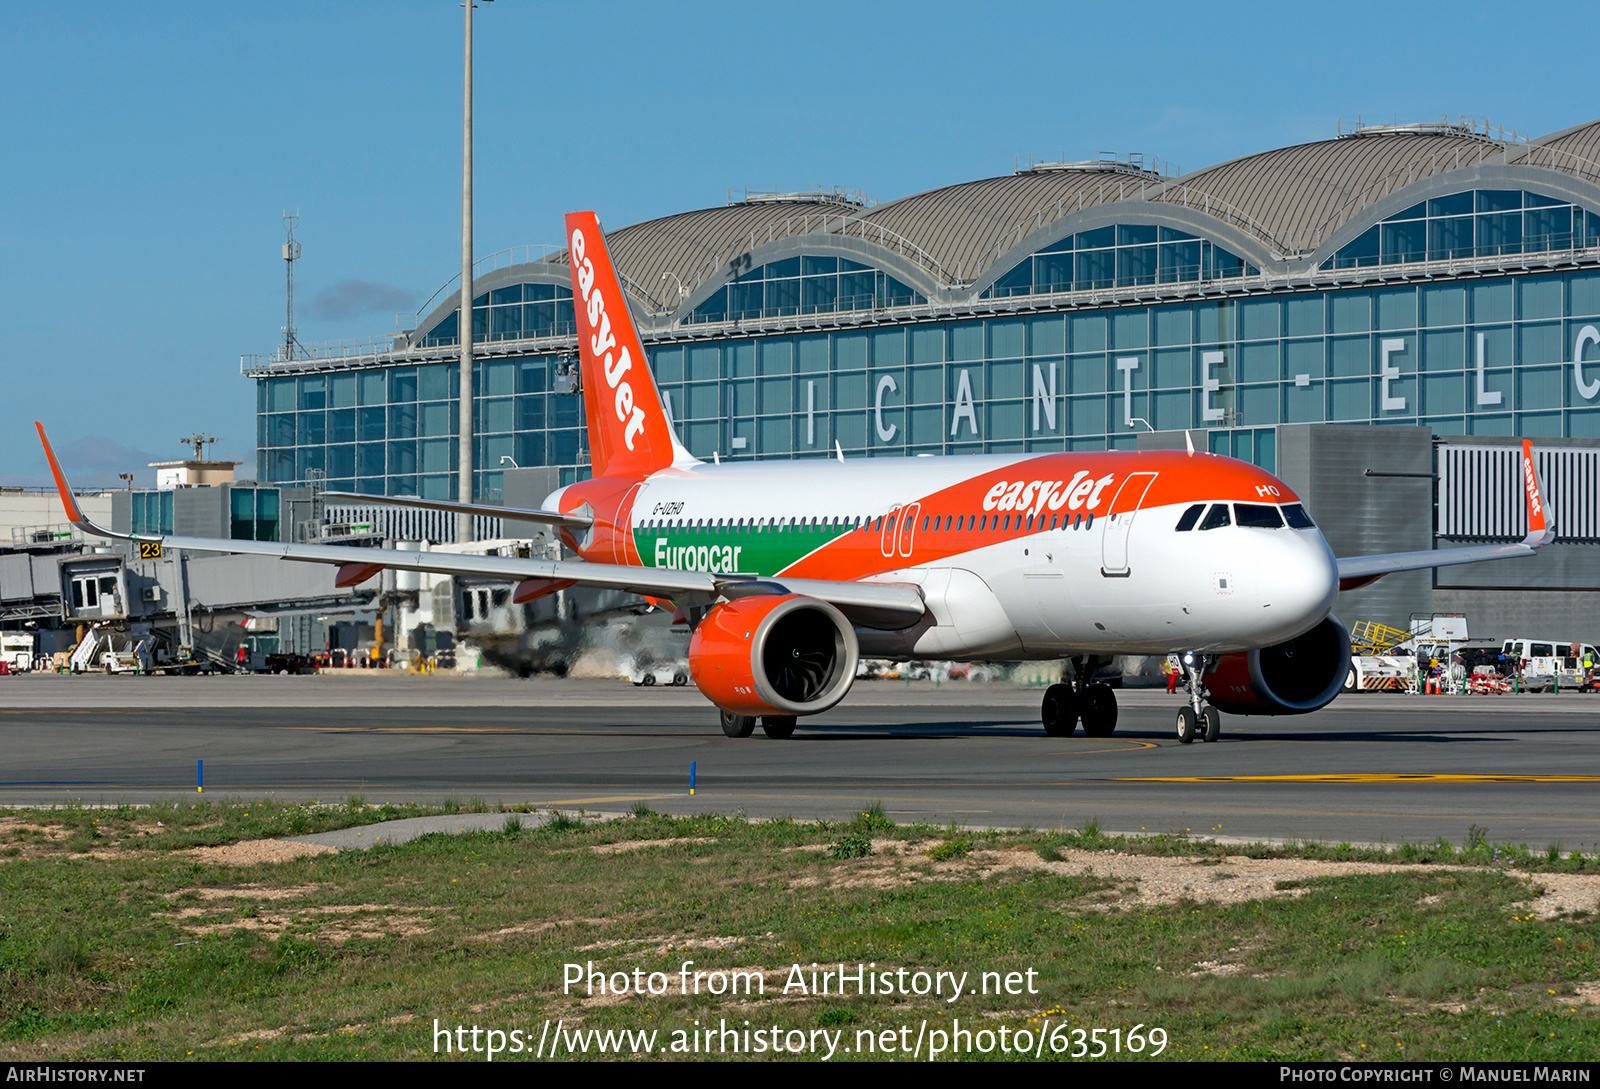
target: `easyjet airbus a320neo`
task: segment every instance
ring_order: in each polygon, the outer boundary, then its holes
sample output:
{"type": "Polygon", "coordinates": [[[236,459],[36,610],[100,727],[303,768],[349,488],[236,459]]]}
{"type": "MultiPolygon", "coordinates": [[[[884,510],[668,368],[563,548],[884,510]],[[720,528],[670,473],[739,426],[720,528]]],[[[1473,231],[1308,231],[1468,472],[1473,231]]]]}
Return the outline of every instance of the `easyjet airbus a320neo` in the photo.
{"type": "MultiPolygon", "coordinates": [[[[1114,654],[1182,654],[1188,700],[1176,711],[1179,740],[1216,739],[1222,712],[1289,715],[1314,711],[1334,699],[1350,667],[1347,631],[1331,613],[1338,591],[1393,572],[1530,554],[1554,536],[1525,441],[1523,463],[1530,532],[1521,543],[1338,560],[1290,487],[1260,468],[1222,456],[1176,451],[703,463],[680,446],[666,415],[593,212],[566,218],[593,477],[554,492],[538,512],[410,499],[345,498],[505,516],[551,524],[582,559],[558,561],[145,535],[170,547],[261,554],[340,565],[338,584],[353,586],[387,567],[516,581],[515,603],[583,583],[674,602],[693,630],[688,658],[694,683],[720,711],[725,734],[748,737],[759,718],[768,737],[787,737],[799,717],[827,711],[849,691],[860,655],[911,660],[1073,660],[1075,680],[1048,688],[1040,717],[1050,736],[1111,734],[1118,718],[1114,691],[1091,678],[1114,654]]],[[[69,517],[87,533],[121,537],[84,519],[39,427],[69,517]]]]}

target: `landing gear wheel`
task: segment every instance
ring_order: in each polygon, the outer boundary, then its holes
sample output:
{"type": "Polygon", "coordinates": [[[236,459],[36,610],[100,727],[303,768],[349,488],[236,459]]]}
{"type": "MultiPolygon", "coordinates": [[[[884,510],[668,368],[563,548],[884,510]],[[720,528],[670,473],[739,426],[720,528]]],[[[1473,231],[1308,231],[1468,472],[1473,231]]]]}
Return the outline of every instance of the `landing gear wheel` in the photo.
{"type": "Polygon", "coordinates": [[[1209,743],[1215,742],[1220,734],[1220,713],[1213,707],[1208,706],[1203,709],[1200,714],[1199,728],[1204,742],[1209,743]]]}
{"type": "Polygon", "coordinates": [[[1115,693],[1107,684],[1091,684],[1082,692],[1080,716],[1086,734],[1093,737],[1110,737],[1116,728],[1118,711],[1115,693]]]}
{"type": "Polygon", "coordinates": [[[1192,744],[1195,739],[1198,717],[1192,707],[1185,706],[1178,709],[1176,721],[1176,733],[1178,741],[1182,744],[1187,745],[1192,744]]]}
{"type": "Polygon", "coordinates": [[[1041,719],[1044,730],[1050,737],[1071,737],[1075,732],[1079,715],[1077,695],[1069,684],[1055,684],[1046,689],[1041,706],[1041,719]]]}
{"type": "Polygon", "coordinates": [[[796,716],[765,716],[762,720],[762,728],[767,737],[773,739],[787,739],[791,737],[795,729],[797,720],[796,716]]]}
{"type": "Polygon", "coordinates": [[[755,716],[742,716],[723,711],[721,715],[722,728],[725,735],[731,738],[745,738],[752,735],[756,721],[755,716]]]}

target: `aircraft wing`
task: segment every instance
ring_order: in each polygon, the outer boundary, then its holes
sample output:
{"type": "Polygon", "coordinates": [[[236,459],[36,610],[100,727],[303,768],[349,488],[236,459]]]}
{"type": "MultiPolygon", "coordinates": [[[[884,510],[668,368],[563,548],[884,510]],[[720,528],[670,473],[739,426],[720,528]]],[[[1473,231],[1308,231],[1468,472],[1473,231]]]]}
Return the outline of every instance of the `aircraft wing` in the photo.
{"type": "Polygon", "coordinates": [[[323,499],[335,502],[367,505],[376,503],[419,509],[458,513],[519,521],[528,521],[584,530],[593,523],[593,519],[583,514],[531,509],[506,507],[407,497],[372,496],[336,491],[322,492],[323,499]]]}
{"type": "Polygon", "coordinates": [[[248,541],[216,538],[119,533],[93,523],[81,512],[40,424],[36,424],[69,521],[87,534],[157,544],[167,548],[269,556],[284,560],[337,565],[336,586],[347,587],[366,581],[386,568],[505,580],[524,584],[512,599],[530,600],[551,583],[594,586],[690,604],[709,604],[720,597],[796,593],[828,601],[858,625],[892,630],[907,627],[921,619],[926,610],[919,590],[912,585],[802,579],[792,580],[573,561],[382,549],[351,546],[248,541]]]}
{"type": "Polygon", "coordinates": [[[1340,590],[1347,590],[1366,585],[1386,574],[1533,555],[1539,548],[1553,540],[1555,535],[1555,514],[1542,497],[1542,487],[1532,458],[1530,441],[1523,440],[1523,483],[1527,503],[1529,532],[1521,542],[1419,551],[1338,559],[1337,564],[1340,590]]]}

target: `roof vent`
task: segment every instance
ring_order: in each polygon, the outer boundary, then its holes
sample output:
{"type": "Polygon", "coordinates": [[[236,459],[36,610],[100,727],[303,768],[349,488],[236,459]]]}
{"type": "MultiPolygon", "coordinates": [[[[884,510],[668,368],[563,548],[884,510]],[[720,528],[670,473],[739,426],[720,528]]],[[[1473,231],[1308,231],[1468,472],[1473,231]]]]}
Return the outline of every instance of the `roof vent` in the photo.
{"type": "Polygon", "coordinates": [[[873,207],[876,202],[859,189],[853,192],[840,187],[825,189],[819,186],[816,190],[797,192],[772,192],[754,191],[744,188],[742,197],[735,201],[730,187],[728,199],[729,207],[735,204],[802,203],[861,208],[873,207]]]}
{"type": "Polygon", "coordinates": [[[1452,122],[1447,116],[1441,116],[1432,121],[1413,123],[1363,123],[1359,116],[1350,132],[1343,131],[1342,117],[1337,124],[1336,137],[1342,139],[1395,135],[1435,135],[1459,137],[1494,143],[1514,142],[1527,143],[1531,137],[1492,124],[1487,120],[1463,115],[1452,122]]]}
{"type": "Polygon", "coordinates": [[[1075,171],[1128,175],[1156,179],[1176,176],[1181,173],[1172,163],[1163,163],[1158,156],[1152,156],[1149,167],[1145,166],[1145,156],[1141,153],[1129,153],[1124,157],[1112,152],[1100,152],[1098,159],[1077,161],[1034,161],[1030,156],[1028,166],[1022,167],[1019,156],[1014,165],[1014,175],[1075,171]]]}

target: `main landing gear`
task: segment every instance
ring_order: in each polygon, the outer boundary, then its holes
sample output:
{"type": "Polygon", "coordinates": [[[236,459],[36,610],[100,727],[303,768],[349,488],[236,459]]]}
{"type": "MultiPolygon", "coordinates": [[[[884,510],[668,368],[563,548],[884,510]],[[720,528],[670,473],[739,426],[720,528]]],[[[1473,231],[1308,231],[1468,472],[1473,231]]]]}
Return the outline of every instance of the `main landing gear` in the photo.
{"type": "MultiPolygon", "coordinates": [[[[744,738],[752,735],[757,720],[755,716],[742,716],[723,711],[720,714],[723,733],[730,738],[744,738]]],[[[761,720],[763,731],[768,738],[780,740],[790,738],[795,730],[797,720],[796,716],[763,716],[761,720]]]]}
{"type": "Polygon", "coordinates": [[[1092,737],[1108,737],[1115,731],[1118,709],[1114,690],[1104,683],[1088,683],[1096,671],[1111,661],[1107,657],[1079,657],[1072,659],[1076,683],[1065,682],[1052,685],[1046,690],[1041,707],[1041,720],[1045,732],[1052,737],[1072,737],[1080,718],[1086,734],[1092,737]]]}
{"type": "Polygon", "coordinates": [[[1220,734],[1220,712],[1214,707],[1205,704],[1206,693],[1203,676],[1215,662],[1206,656],[1184,651],[1180,658],[1184,687],[1190,698],[1190,705],[1179,708],[1176,718],[1176,735],[1180,744],[1192,744],[1197,738],[1205,742],[1215,742],[1220,734]]]}

